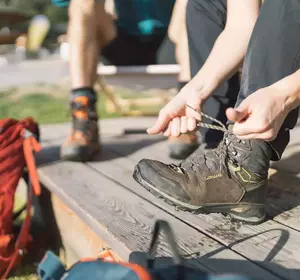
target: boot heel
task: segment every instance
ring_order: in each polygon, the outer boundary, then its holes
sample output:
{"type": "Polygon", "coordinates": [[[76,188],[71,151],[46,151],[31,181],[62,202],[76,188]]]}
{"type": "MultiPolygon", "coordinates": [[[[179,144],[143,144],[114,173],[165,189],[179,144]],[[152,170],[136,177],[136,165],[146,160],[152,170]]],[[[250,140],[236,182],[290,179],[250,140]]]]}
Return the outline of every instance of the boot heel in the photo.
{"type": "Polygon", "coordinates": [[[232,207],[228,212],[229,216],[235,220],[251,224],[259,224],[265,221],[266,217],[266,213],[265,210],[264,205],[237,205],[236,207],[232,207]]]}

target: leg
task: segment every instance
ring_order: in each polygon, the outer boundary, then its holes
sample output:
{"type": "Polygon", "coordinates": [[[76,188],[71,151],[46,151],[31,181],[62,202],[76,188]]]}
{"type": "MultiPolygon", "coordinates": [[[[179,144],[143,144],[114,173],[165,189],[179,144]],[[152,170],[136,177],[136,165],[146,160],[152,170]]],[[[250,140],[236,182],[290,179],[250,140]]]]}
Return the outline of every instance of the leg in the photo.
{"type": "MultiPolygon", "coordinates": [[[[259,223],[265,219],[265,194],[268,178],[268,171],[271,159],[279,159],[289,139],[288,131],[295,125],[298,115],[295,109],[287,118],[276,140],[270,143],[262,140],[240,140],[233,134],[229,132],[225,133],[224,138],[216,150],[197,153],[195,157],[185,161],[179,166],[167,165],[157,161],[144,159],[137,165],[134,175],[135,179],[144,187],[171,204],[188,211],[204,213],[221,212],[229,215],[234,218],[244,222],[259,223]]],[[[242,84],[236,105],[240,104],[245,98],[258,89],[268,86],[294,72],[299,68],[300,56],[300,39],[298,35],[300,31],[300,0],[265,0],[252,34],[244,64],[242,84]]]]}
{"type": "MultiPolygon", "coordinates": [[[[259,89],[270,85],[291,74],[299,68],[300,64],[300,8],[300,0],[294,0],[284,1],[278,0],[265,0],[263,5],[251,39],[245,59],[242,77],[242,83],[236,106],[237,106],[249,95],[259,89]]],[[[284,123],[276,139],[270,143],[274,150],[272,160],[279,160],[282,154],[289,141],[289,130],[295,126],[298,116],[298,109],[290,113],[284,123]]]]}
{"type": "MultiPolygon", "coordinates": [[[[177,0],[174,7],[170,24],[168,30],[168,35],[171,40],[175,45],[175,53],[177,62],[180,67],[180,71],[178,77],[178,93],[190,80],[191,75],[190,72],[190,67],[189,54],[187,33],[186,26],[186,9],[188,0],[177,0]]],[[[198,142],[198,138],[196,132],[192,132],[190,133],[184,134],[178,137],[173,137],[171,136],[168,138],[169,142],[169,157],[176,159],[185,159],[197,149],[199,145],[198,142]]]]}
{"type": "MultiPolygon", "coordinates": [[[[287,144],[289,139],[288,131],[295,125],[298,115],[295,109],[287,118],[276,140],[270,143],[262,140],[240,140],[233,134],[229,132],[225,133],[224,138],[216,150],[197,153],[195,158],[185,161],[179,166],[167,165],[157,161],[144,159],[137,165],[134,175],[135,179],[147,189],[171,204],[188,211],[204,213],[221,212],[241,221],[253,223],[261,223],[265,218],[265,194],[268,178],[268,171],[271,159],[278,160],[287,144]]],[[[300,0],[265,0],[251,37],[244,64],[242,86],[238,96],[237,105],[256,90],[270,85],[296,71],[300,65],[300,39],[298,35],[300,31],[300,0]]]]}
{"type": "Polygon", "coordinates": [[[69,18],[68,37],[70,44],[70,67],[72,87],[73,89],[85,87],[92,88],[96,77],[96,70],[100,53],[100,48],[107,44],[115,35],[112,22],[104,8],[104,3],[95,3],[95,0],[89,0],[85,1],[81,0],[72,0],[69,9],[69,18]]]}
{"type": "MultiPolygon", "coordinates": [[[[196,74],[203,65],[208,57],[217,38],[223,30],[225,26],[227,7],[226,0],[215,0],[211,1],[203,0],[189,0],[187,7],[187,27],[192,78],[196,74]]],[[[235,103],[239,89],[239,78],[237,73],[228,81],[221,85],[209,99],[205,103],[203,107],[203,111],[213,117],[225,123],[226,123],[227,119],[224,111],[235,103]]],[[[221,132],[205,129],[200,129],[201,141],[204,147],[214,147],[219,143],[223,136],[221,132]]]]}
{"type": "Polygon", "coordinates": [[[69,24],[68,33],[71,50],[70,63],[70,67],[72,87],[72,98],[71,105],[73,122],[72,123],[72,132],[61,148],[61,158],[68,160],[77,160],[84,161],[88,160],[100,149],[98,128],[97,121],[98,119],[96,107],[96,96],[93,87],[95,81],[99,52],[100,48],[103,48],[107,42],[111,40],[114,35],[112,21],[106,13],[104,9],[104,3],[93,0],[72,0],[69,9],[69,15],[70,19],[69,24]]]}
{"type": "Polygon", "coordinates": [[[179,83],[187,83],[190,79],[190,65],[189,58],[188,43],[186,25],[186,9],[188,0],[176,0],[173,11],[170,23],[168,30],[168,35],[170,39],[175,45],[175,51],[177,63],[180,65],[180,71],[178,79],[179,83]]]}

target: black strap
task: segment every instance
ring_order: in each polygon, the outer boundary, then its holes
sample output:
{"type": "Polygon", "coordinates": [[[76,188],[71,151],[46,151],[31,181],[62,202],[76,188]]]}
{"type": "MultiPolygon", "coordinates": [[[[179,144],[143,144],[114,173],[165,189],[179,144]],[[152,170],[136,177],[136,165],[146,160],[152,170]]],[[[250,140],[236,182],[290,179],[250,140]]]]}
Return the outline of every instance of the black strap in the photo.
{"type": "Polygon", "coordinates": [[[164,236],[167,243],[169,244],[175,265],[182,265],[183,262],[178,249],[177,246],[172,229],[171,228],[167,222],[162,220],[158,220],[155,225],[155,226],[152,239],[149,250],[149,257],[148,264],[149,268],[153,268],[153,265],[157,251],[159,236],[159,235],[162,230],[165,234],[164,236]]]}

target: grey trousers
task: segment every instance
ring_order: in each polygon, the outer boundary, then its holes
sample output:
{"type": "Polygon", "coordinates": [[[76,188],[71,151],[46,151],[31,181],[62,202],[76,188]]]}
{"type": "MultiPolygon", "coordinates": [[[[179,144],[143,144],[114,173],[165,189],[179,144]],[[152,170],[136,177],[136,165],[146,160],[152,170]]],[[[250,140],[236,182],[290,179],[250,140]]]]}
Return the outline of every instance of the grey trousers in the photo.
{"type": "MultiPolygon", "coordinates": [[[[203,111],[213,117],[218,119],[224,123],[227,122],[225,111],[228,107],[236,107],[248,96],[259,89],[268,86],[285,77],[295,72],[300,67],[300,0],[265,0],[252,34],[244,62],[241,83],[240,85],[238,74],[233,75],[230,79],[220,86],[206,102],[203,107],[203,111]]],[[[188,34],[191,69],[192,77],[196,74],[205,62],[217,38],[224,28],[226,23],[227,7],[227,0],[189,0],[187,8],[187,28],[188,34]]],[[[270,143],[274,150],[274,154],[272,160],[279,160],[289,141],[290,136],[289,132],[296,124],[298,116],[298,108],[289,114],[284,123],[276,139],[270,143]]],[[[219,142],[222,137],[222,133],[213,130],[201,129],[201,141],[209,146],[219,142]]]]}

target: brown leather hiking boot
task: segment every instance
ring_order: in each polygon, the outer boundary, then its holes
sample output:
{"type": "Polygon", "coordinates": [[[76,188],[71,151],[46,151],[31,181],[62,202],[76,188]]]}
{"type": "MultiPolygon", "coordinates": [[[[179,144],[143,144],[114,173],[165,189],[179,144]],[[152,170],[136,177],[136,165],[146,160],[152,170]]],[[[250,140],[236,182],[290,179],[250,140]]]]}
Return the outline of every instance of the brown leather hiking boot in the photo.
{"type": "Polygon", "coordinates": [[[198,139],[196,132],[188,132],[190,133],[183,134],[178,137],[169,136],[168,140],[169,156],[174,159],[184,160],[185,159],[195,151],[198,147],[199,146],[198,139]]]}
{"type": "Polygon", "coordinates": [[[168,203],[182,210],[189,211],[196,213],[221,213],[226,214],[237,220],[250,223],[261,223],[265,218],[264,202],[268,176],[268,170],[272,153],[272,149],[267,142],[260,140],[240,140],[230,132],[226,132],[222,141],[216,149],[198,153],[197,155],[185,161],[179,166],[173,164],[169,165],[154,160],[144,159],[136,166],[133,177],[145,188],[158,197],[163,199],[168,203]]]}
{"type": "Polygon", "coordinates": [[[71,105],[72,109],[72,118],[73,118],[71,135],[67,139],[64,143],[61,148],[61,157],[63,160],[76,161],[86,161],[91,160],[94,155],[100,150],[99,136],[97,120],[98,120],[97,114],[95,106],[96,100],[91,99],[86,96],[80,96],[80,95],[73,98],[71,105]]]}

